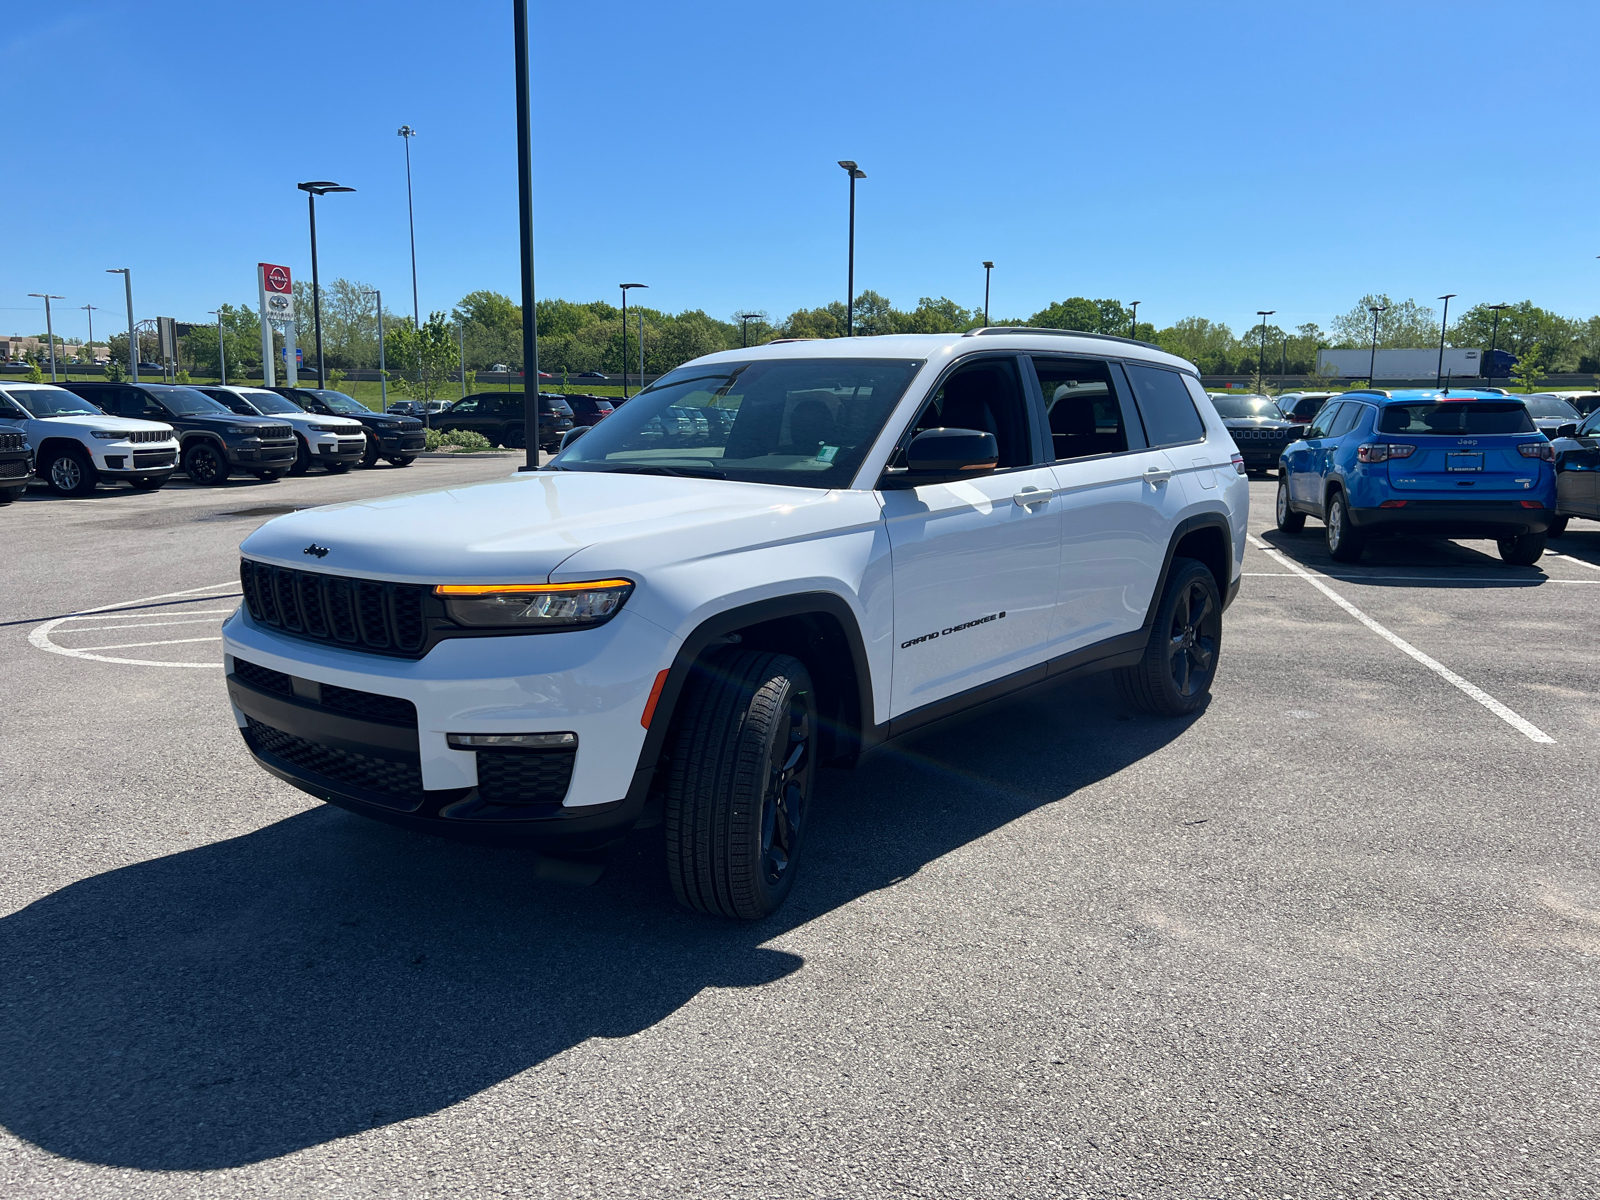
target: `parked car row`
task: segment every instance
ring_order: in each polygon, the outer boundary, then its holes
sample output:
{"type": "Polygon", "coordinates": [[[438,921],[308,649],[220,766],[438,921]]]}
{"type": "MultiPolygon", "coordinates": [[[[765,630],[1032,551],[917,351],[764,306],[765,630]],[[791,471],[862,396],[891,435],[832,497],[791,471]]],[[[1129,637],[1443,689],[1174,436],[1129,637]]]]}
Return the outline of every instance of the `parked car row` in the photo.
{"type": "Polygon", "coordinates": [[[304,473],[315,464],[334,474],[384,459],[397,466],[408,466],[426,445],[423,423],[407,416],[374,413],[337,391],[293,388],[209,387],[88,381],[60,385],[5,382],[0,392],[0,504],[15,499],[35,473],[61,496],[85,496],[100,483],[125,480],[139,489],[159,489],[180,469],[196,484],[220,484],[234,474],[253,474],[263,480],[304,473]],[[17,457],[12,435],[20,435],[26,465],[17,457]]]}
{"type": "MultiPolygon", "coordinates": [[[[509,448],[526,447],[525,394],[520,392],[487,392],[471,394],[455,402],[431,419],[433,429],[446,432],[457,430],[477,432],[493,444],[509,448]]],[[[564,434],[576,427],[593,425],[611,414],[620,402],[592,395],[565,395],[540,392],[538,398],[540,449],[555,450],[564,434]]]]}

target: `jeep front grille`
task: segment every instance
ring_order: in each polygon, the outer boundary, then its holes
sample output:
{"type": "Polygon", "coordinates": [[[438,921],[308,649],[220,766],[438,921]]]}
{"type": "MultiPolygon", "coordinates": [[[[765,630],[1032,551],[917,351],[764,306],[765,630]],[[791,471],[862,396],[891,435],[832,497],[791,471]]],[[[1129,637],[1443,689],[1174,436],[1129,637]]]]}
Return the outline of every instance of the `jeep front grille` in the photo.
{"type": "Polygon", "coordinates": [[[132,443],[159,443],[173,440],[174,436],[171,430],[139,430],[126,434],[126,440],[132,443]]]}
{"type": "Polygon", "coordinates": [[[26,449],[25,440],[22,434],[11,432],[0,432],[0,451],[16,451],[26,449]]]}
{"type": "Polygon", "coordinates": [[[241,559],[241,585],[250,617],[264,625],[291,634],[368,652],[418,658],[426,642],[427,624],[424,615],[424,598],[428,589],[422,586],[364,580],[263,564],[241,559]]]}

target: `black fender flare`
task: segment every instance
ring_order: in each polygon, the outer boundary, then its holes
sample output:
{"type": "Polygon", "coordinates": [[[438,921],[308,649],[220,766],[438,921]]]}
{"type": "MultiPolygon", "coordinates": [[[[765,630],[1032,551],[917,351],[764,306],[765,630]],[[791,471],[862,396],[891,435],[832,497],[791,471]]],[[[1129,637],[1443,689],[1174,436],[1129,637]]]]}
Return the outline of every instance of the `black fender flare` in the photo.
{"type": "Polygon", "coordinates": [[[1166,588],[1177,546],[1188,535],[1202,529],[1215,528],[1221,532],[1226,550],[1230,577],[1217,580],[1218,586],[1223,595],[1225,608],[1230,605],[1237,591],[1231,572],[1233,548],[1232,529],[1227,515],[1219,511],[1208,511],[1191,516],[1179,522],[1170,535],[1163,562],[1141,628],[1147,632],[1153,627],[1156,611],[1166,588]]]}

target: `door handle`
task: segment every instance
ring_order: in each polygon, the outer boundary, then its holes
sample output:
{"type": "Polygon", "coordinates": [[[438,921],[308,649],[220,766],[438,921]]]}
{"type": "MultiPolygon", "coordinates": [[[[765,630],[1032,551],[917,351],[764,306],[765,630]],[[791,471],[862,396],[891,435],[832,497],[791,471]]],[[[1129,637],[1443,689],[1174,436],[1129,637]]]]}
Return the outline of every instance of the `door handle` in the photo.
{"type": "Polygon", "coordinates": [[[1170,470],[1152,466],[1147,468],[1143,474],[1144,480],[1152,484],[1161,483],[1170,479],[1174,473],[1170,470]]]}
{"type": "Polygon", "coordinates": [[[1013,499],[1016,504],[1026,508],[1032,505],[1046,503],[1053,497],[1053,489],[1043,489],[1029,486],[1013,494],[1013,499]]]}

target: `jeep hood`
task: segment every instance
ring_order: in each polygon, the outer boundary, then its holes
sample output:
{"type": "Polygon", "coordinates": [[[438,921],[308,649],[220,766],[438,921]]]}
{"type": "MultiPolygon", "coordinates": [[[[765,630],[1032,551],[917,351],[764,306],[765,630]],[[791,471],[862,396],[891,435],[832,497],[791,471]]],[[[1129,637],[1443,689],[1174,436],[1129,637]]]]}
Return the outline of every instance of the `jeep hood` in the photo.
{"type": "Polygon", "coordinates": [[[106,415],[87,415],[34,418],[49,427],[64,427],[80,429],[126,432],[161,430],[171,432],[172,428],[168,423],[106,415]]]}
{"type": "Polygon", "coordinates": [[[587,547],[610,544],[609,570],[621,570],[637,558],[642,566],[666,557],[684,559],[802,538],[878,517],[880,510],[872,493],[839,492],[728,481],[596,472],[532,472],[476,485],[303,510],[270,521],[244,540],[240,552],[251,559],[337,574],[399,582],[543,582],[565,560],[587,547]]]}

